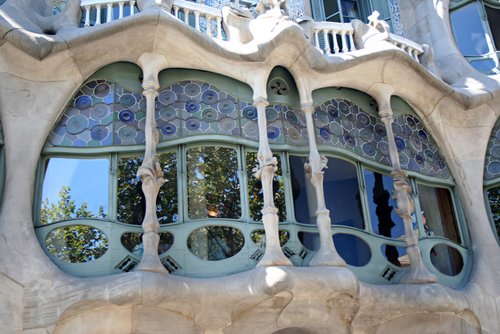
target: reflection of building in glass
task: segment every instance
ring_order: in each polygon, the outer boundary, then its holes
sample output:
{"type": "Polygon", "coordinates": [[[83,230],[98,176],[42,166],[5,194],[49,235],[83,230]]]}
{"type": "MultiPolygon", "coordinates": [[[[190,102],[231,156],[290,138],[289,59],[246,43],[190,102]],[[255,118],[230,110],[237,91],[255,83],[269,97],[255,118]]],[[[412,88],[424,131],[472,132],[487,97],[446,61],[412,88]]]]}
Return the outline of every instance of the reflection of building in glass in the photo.
{"type": "Polygon", "coordinates": [[[92,0],[70,1],[0,0],[2,36],[0,44],[0,112],[3,130],[0,137],[0,188],[3,194],[0,213],[0,295],[0,309],[9,309],[9,315],[0,313],[0,325],[6,332],[45,333],[161,333],[167,331],[184,333],[329,333],[333,331],[364,333],[443,332],[464,333],[499,333],[499,251],[495,231],[500,231],[500,126],[495,117],[500,114],[496,17],[499,9],[496,1],[294,0],[283,2],[152,0],[92,0]]]}

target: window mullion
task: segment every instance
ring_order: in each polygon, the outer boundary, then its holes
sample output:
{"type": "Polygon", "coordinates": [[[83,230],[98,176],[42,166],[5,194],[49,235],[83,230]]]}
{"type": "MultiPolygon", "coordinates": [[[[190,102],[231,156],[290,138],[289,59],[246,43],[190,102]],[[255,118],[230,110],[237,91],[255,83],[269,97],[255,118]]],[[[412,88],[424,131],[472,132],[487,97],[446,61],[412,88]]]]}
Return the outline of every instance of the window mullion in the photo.
{"type": "Polygon", "coordinates": [[[240,145],[238,148],[238,175],[240,184],[241,212],[241,219],[245,222],[251,221],[250,216],[249,208],[248,183],[248,179],[246,171],[244,167],[246,164],[246,152],[247,152],[246,148],[240,145]]]}
{"type": "Polygon", "coordinates": [[[177,152],[178,157],[177,160],[177,176],[178,180],[177,187],[178,197],[177,195],[178,204],[178,208],[179,222],[184,222],[188,219],[187,210],[188,205],[187,183],[186,176],[187,178],[186,164],[185,149],[185,145],[179,145],[177,152]]]}
{"type": "Polygon", "coordinates": [[[293,194],[291,179],[289,160],[289,152],[282,152],[282,157],[283,175],[285,178],[284,184],[285,190],[285,200],[287,217],[287,221],[292,222],[297,222],[294,211],[293,194]]]}
{"type": "Polygon", "coordinates": [[[356,166],[358,182],[358,186],[360,197],[363,217],[364,221],[365,229],[368,233],[375,234],[373,230],[372,225],[369,206],[368,202],[366,184],[363,171],[363,167],[360,162],[356,162],[356,166]]]}
{"type": "Polygon", "coordinates": [[[109,186],[108,199],[108,218],[114,221],[117,221],[117,203],[118,197],[117,199],[118,193],[118,154],[114,153],[109,155],[108,159],[110,160],[109,167],[109,175],[110,173],[108,188],[109,186]]]}

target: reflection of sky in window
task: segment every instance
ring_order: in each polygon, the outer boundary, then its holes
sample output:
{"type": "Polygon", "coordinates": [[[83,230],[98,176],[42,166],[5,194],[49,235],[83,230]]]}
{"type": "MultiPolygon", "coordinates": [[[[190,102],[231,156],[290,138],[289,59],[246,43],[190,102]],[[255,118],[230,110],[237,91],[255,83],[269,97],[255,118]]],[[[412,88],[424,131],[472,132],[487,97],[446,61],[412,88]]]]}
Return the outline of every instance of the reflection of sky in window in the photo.
{"type": "Polygon", "coordinates": [[[467,56],[488,54],[489,50],[486,40],[486,36],[482,21],[481,21],[476,3],[471,3],[454,11],[453,11],[450,16],[452,26],[457,44],[462,53],[467,56]]]}
{"type": "Polygon", "coordinates": [[[75,200],[76,210],[85,202],[87,202],[89,211],[97,214],[101,205],[107,215],[108,211],[108,181],[109,163],[107,159],[82,159],[50,158],[44,181],[43,189],[42,200],[48,198],[50,203],[57,203],[59,200],[59,193],[63,186],[69,186],[71,189],[70,195],[72,200],[75,200]]]}
{"type": "MultiPolygon", "coordinates": [[[[392,238],[398,238],[404,235],[404,225],[401,218],[396,214],[395,210],[397,207],[397,203],[392,199],[393,191],[392,177],[383,174],[382,178],[383,184],[383,188],[388,191],[390,195],[389,199],[388,204],[393,207],[391,214],[392,221],[395,223],[395,226],[390,229],[391,231],[392,238]]],[[[368,171],[366,169],[364,173],[365,177],[366,188],[371,220],[373,232],[378,234],[379,226],[378,227],[379,221],[376,212],[377,206],[373,200],[373,194],[375,182],[374,172],[368,171]]]]}

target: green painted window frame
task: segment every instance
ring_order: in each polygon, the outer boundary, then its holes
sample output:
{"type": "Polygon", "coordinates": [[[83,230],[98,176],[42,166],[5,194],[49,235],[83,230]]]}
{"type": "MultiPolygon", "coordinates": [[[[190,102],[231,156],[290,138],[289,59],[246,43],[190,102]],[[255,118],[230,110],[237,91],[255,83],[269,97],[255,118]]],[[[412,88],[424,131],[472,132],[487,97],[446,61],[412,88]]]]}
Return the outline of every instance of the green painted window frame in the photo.
{"type": "Polygon", "coordinates": [[[348,17],[342,10],[342,0],[311,0],[311,5],[313,17],[316,21],[324,21],[339,22],[343,23],[348,22],[353,19],[358,19],[367,22],[367,18],[374,10],[378,10],[380,13],[380,19],[388,22],[392,29],[393,19],[390,10],[389,0],[353,0],[357,5],[359,13],[359,17],[348,17]],[[338,7],[337,11],[328,15],[325,12],[325,2],[336,2],[338,7]],[[334,19],[338,15],[338,20],[334,19]]]}
{"type": "MultiPolygon", "coordinates": [[[[500,4],[489,0],[456,0],[450,2],[449,15],[450,13],[450,27],[455,40],[455,42],[457,37],[453,28],[452,19],[451,17],[454,11],[462,8],[468,5],[475,3],[483,28],[487,37],[485,38],[489,51],[488,53],[476,56],[463,54],[466,60],[470,62],[473,67],[472,62],[477,61],[484,61],[489,59],[493,61],[496,65],[491,72],[484,72],[484,74],[500,74],[500,50],[497,50],[486,12],[485,6],[500,11],[500,4]]],[[[500,45],[500,40],[496,42],[500,45]]]]}

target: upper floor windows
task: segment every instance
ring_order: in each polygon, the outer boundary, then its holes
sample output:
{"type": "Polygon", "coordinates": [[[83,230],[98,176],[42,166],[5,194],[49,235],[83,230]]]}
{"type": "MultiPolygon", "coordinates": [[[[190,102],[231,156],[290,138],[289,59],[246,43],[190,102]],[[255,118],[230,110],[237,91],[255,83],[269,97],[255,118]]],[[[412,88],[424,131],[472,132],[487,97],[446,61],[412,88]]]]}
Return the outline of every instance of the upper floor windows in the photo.
{"type": "Polygon", "coordinates": [[[314,19],[318,21],[343,22],[349,22],[354,19],[365,21],[370,14],[376,9],[381,14],[380,19],[387,21],[392,27],[392,18],[389,0],[311,0],[311,5],[313,13],[314,19]]]}
{"type": "MultiPolygon", "coordinates": [[[[158,253],[163,264],[169,271],[180,275],[197,276],[223,275],[253,268],[264,253],[265,239],[262,223],[262,188],[253,171],[257,164],[258,133],[256,111],[251,102],[252,93],[248,86],[214,74],[183,70],[168,70],[160,75],[160,88],[155,113],[159,135],[158,156],[165,180],[156,199],[156,213],[161,226],[158,253]]],[[[54,261],[63,269],[77,275],[97,275],[131,271],[142,257],[141,225],[145,212],[145,200],[140,179],[136,175],[143,158],[145,104],[139,81],[139,69],[119,63],[99,72],[79,89],[49,136],[40,162],[36,231],[42,245],[54,261]]],[[[314,92],[315,108],[313,118],[319,150],[329,162],[324,174],[325,200],[333,226],[334,240],[341,255],[361,279],[373,283],[396,282],[409,266],[403,239],[405,231],[393,200],[387,134],[377,115],[375,102],[365,94],[345,88],[327,88],[314,92]]],[[[413,228],[424,242],[423,261],[435,271],[443,282],[455,286],[461,282],[468,262],[450,173],[432,137],[408,105],[398,98],[393,98],[394,120],[393,128],[402,166],[408,171],[417,209],[413,219],[413,228]],[[435,246],[446,250],[432,252],[435,246]]],[[[296,88],[286,75],[278,71],[271,77],[279,77],[287,83],[287,95],[268,91],[270,103],[265,113],[268,123],[267,136],[279,165],[272,187],[280,224],[280,239],[283,252],[298,266],[307,265],[318,245],[318,231],[316,225],[316,192],[304,167],[309,151],[304,113],[296,106],[296,88]]]]}
{"type": "Polygon", "coordinates": [[[456,0],[450,2],[450,20],[453,33],[458,47],[462,53],[475,69],[486,74],[498,73],[499,62],[498,57],[498,53],[500,42],[500,6],[497,1],[481,0],[456,0]]]}

